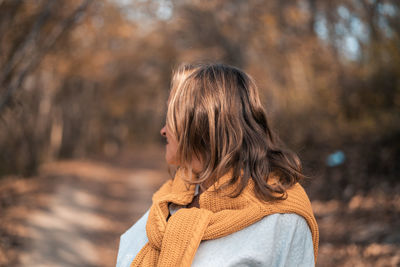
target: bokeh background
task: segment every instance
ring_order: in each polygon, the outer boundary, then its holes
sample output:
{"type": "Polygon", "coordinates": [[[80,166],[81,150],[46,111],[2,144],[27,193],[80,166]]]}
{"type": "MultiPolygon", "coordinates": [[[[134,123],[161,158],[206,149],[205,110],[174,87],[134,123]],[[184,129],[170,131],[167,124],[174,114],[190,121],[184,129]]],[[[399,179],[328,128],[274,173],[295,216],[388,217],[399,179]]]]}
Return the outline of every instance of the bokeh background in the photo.
{"type": "Polygon", "coordinates": [[[0,266],[115,266],[119,236],[149,208],[152,194],[162,182],[170,177],[163,159],[164,144],[159,132],[165,120],[166,105],[172,68],[183,62],[222,62],[242,68],[256,80],[271,123],[288,146],[300,155],[306,174],[310,177],[304,183],[313,205],[321,232],[318,266],[400,266],[400,2],[396,0],[296,0],[290,1],[234,0],[194,1],[176,0],[0,0],[0,266]]]}

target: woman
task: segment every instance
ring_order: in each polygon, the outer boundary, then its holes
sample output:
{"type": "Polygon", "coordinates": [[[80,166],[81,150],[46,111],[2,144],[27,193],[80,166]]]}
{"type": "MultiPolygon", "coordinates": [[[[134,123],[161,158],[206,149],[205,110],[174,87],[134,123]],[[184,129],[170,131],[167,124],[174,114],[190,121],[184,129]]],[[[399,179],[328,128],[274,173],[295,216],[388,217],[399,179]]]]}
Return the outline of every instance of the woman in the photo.
{"type": "Polygon", "coordinates": [[[183,65],[175,71],[172,81],[165,127],[160,132],[167,140],[165,161],[178,167],[174,179],[165,183],[153,196],[153,203],[149,211],[121,237],[117,266],[303,266],[314,266],[318,249],[318,229],[308,197],[298,182],[303,178],[300,162],[295,154],[283,148],[269,127],[264,109],[261,104],[255,82],[246,74],[237,68],[221,64],[183,65]]]}

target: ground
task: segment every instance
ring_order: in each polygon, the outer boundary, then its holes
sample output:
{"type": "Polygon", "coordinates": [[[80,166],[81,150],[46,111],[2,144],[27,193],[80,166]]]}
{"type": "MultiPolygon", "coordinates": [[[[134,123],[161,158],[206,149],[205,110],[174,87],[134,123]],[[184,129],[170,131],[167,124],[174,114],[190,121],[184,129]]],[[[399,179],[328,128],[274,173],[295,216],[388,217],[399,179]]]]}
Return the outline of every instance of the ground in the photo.
{"type": "MultiPolygon", "coordinates": [[[[29,178],[9,177],[0,180],[0,266],[115,266],[120,235],[136,221],[151,206],[151,195],[163,182],[170,178],[167,168],[159,151],[147,151],[138,155],[125,156],[123,160],[84,160],[62,161],[44,164],[41,168],[38,176],[29,178]]],[[[320,227],[320,242],[318,266],[400,266],[400,194],[386,194],[378,190],[367,194],[356,194],[347,203],[336,200],[324,201],[313,200],[312,204],[320,227]]]]}

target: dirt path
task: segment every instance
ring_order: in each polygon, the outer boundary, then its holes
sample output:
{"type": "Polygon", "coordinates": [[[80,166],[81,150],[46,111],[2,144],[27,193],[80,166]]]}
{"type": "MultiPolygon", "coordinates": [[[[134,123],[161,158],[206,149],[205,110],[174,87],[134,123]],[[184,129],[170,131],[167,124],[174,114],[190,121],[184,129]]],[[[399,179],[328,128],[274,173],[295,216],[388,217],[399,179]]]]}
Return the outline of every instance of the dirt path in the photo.
{"type": "Polygon", "coordinates": [[[137,220],[149,207],[151,203],[151,194],[169,177],[165,168],[160,165],[149,168],[138,167],[134,168],[125,168],[92,161],[69,161],[50,164],[43,166],[40,178],[36,179],[37,184],[28,186],[22,201],[18,204],[7,209],[6,219],[5,223],[9,233],[17,236],[20,243],[7,256],[9,260],[0,260],[6,266],[115,266],[119,240],[119,236],[137,220]],[[10,259],[11,254],[14,259],[10,259]]]}

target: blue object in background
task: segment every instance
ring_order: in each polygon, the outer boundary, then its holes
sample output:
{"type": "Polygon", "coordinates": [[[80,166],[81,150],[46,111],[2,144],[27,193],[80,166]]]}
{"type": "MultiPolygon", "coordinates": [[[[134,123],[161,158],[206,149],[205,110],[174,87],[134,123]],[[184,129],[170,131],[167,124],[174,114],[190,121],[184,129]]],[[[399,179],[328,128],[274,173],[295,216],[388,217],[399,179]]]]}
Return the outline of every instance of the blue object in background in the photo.
{"type": "Polygon", "coordinates": [[[333,153],[328,155],[327,159],[326,160],[326,164],[330,167],[332,167],[337,166],[343,164],[346,158],[344,152],[340,150],[338,150],[333,153]]]}

